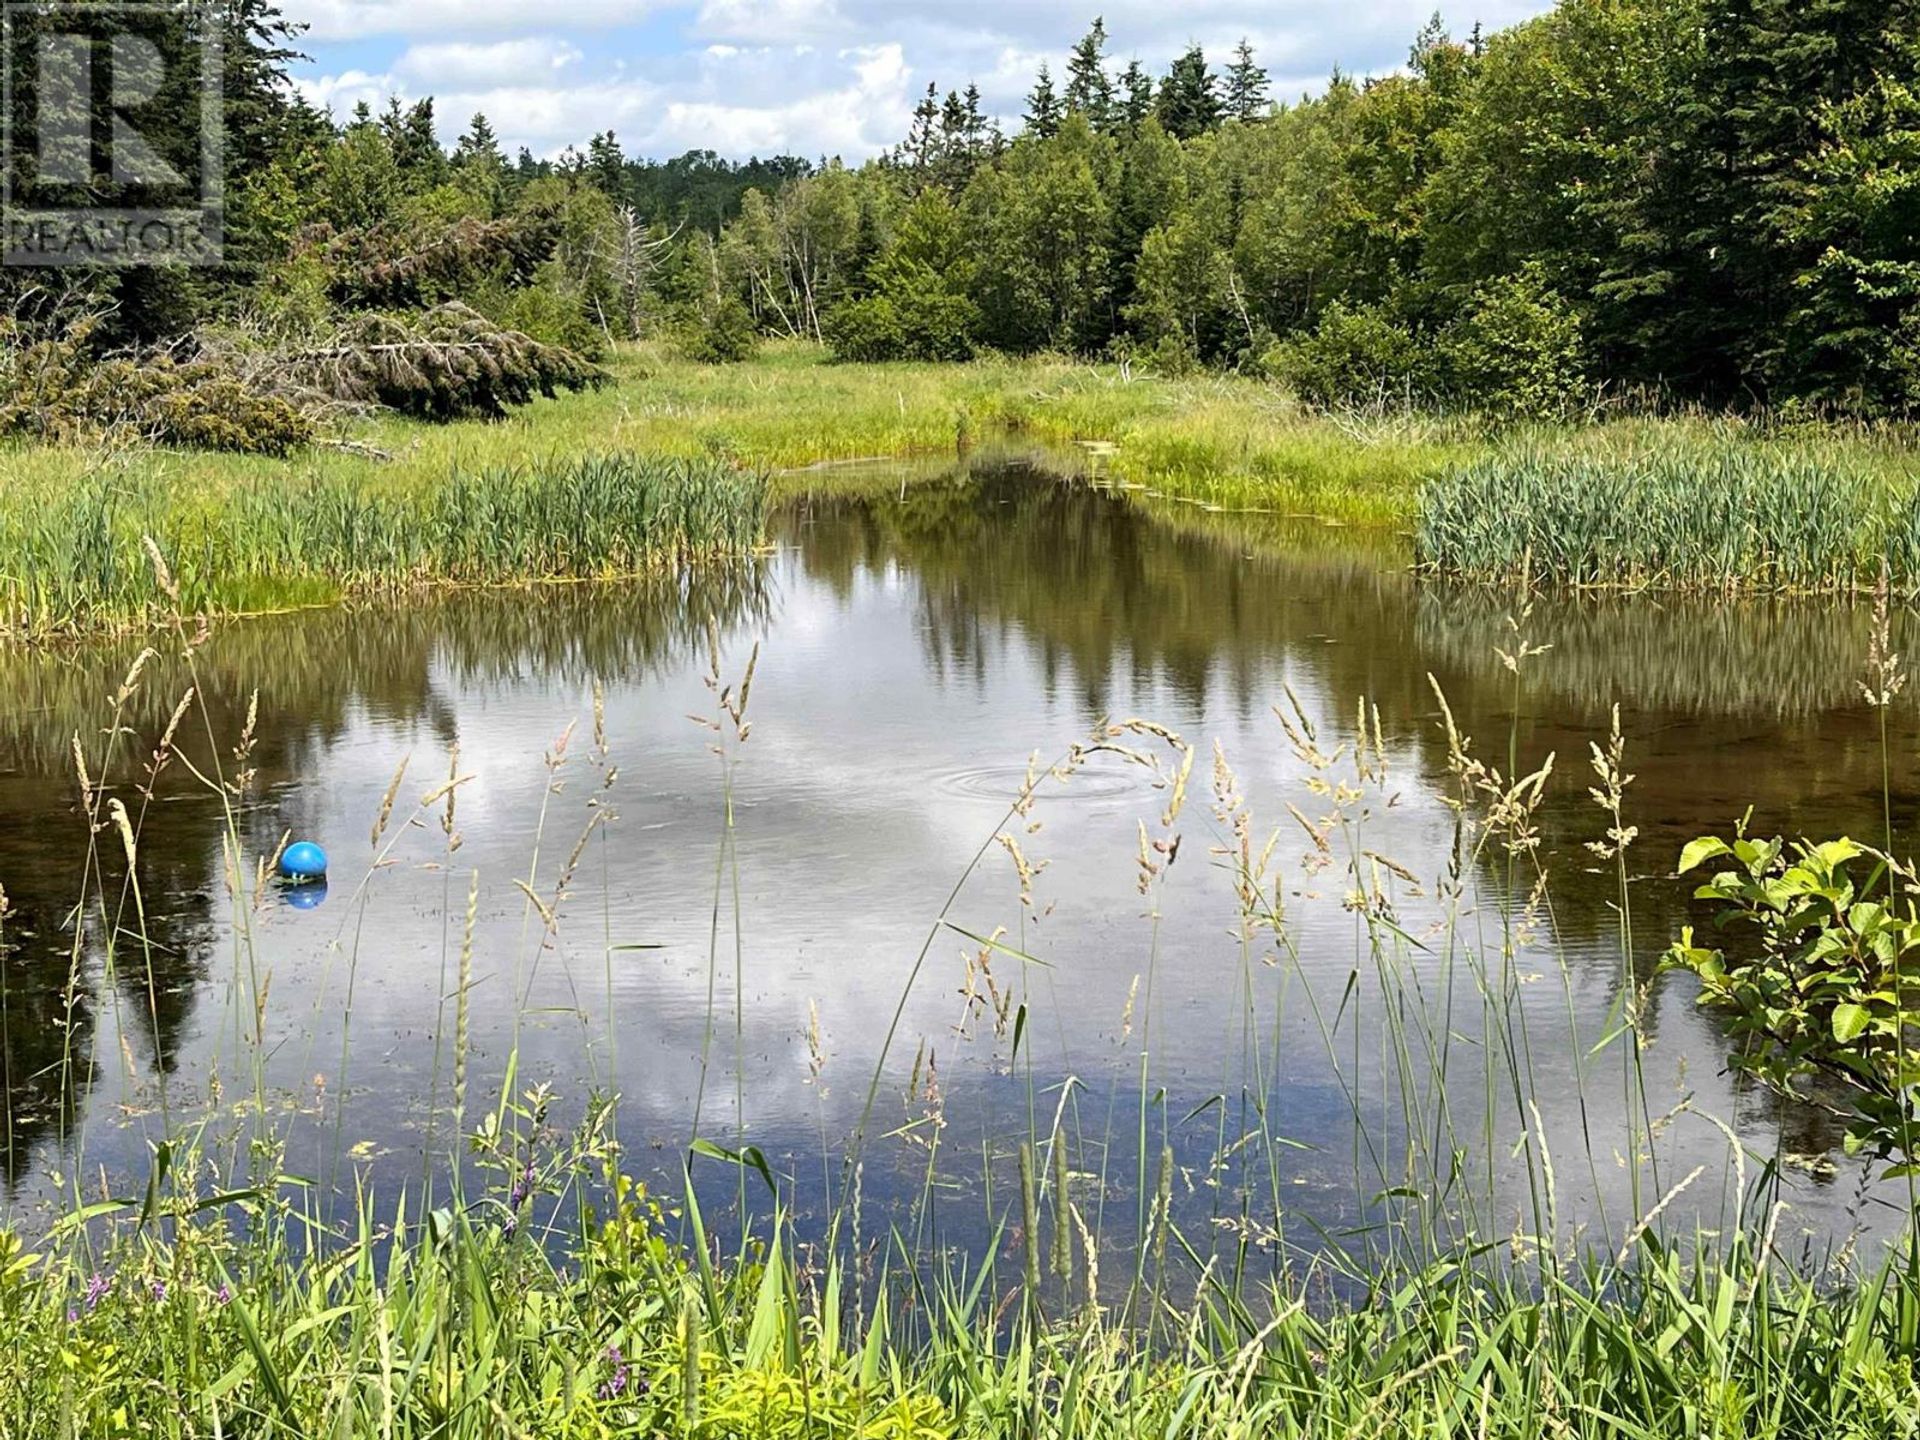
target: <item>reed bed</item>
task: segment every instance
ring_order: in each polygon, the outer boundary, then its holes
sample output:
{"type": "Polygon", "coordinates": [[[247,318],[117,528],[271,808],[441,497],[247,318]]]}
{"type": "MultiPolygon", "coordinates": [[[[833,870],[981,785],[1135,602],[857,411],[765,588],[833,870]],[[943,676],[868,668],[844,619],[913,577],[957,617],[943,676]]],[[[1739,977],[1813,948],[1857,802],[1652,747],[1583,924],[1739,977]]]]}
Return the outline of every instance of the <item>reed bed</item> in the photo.
{"type": "Polygon", "coordinates": [[[1885,565],[1902,589],[1920,587],[1920,510],[1912,463],[1875,463],[1860,452],[1798,440],[1767,442],[1733,435],[1654,444],[1643,431],[1623,443],[1520,443],[1454,467],[1422,490],[1415,535],[1416,561],[1433,572],[1478,580],[1579,588],[1795,593],[1871,589],[1885,565]]]}
{"type": "Polygon", "coordinates": [[[455,471],[440,484],[411,486],[390,483],[375,470],[341,473],[258,472],[212,491],[177,484],[150,468],[100,469],[70,483],[15,486],[0,505],[0,552],[8,557],[0,585],[0,615],[11,630],[28,636],[147,623],[180,609],[197,614],[242,613],[331,600],[349,594],[435,583],[479,585],[634,574],[707,557],[744,554],[761,542],[767,503],[766,477],[716,460],[660,459],[618,453],[515,468],[455,471]]]}

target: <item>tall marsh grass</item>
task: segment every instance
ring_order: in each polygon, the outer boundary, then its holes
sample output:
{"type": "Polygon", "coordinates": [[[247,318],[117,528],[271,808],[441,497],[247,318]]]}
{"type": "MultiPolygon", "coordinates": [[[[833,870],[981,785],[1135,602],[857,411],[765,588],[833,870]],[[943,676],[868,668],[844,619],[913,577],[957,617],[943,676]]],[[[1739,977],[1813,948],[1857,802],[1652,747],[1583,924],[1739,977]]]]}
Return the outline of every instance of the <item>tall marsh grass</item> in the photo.
{"type": "Polygon", "coordinates": [[[1789,592],[1838,591],[1871,588],[1885,563],[1901,587],[1920,585],[1920,496],[1913,468],[1874,462],[1856,450],[1804,441],[1772,442],[1729,436],[1691,437],[1677,430],[1666,435],[1635,434],[1619,445],[1600,438],[1580,443],[1512,445],[1453,467],[1422,490],[1415,535],[1417,561],[1433,571],[1475,579],[1582,588],[1789,592]]]}
{"type": "Polygon", "coordinates": [[[98,468],[76,480],[13,486],[0,499],[0,623],[28,637],[152,620],[179,609],[198,614],[257,611],[424,583],[480,584],[625,575],[754,548],[762,537],[767,501],[767,478],[718,461],[607,455],[509,469],[457,470],[436,485],[393,484],[377,472],[261,471],[219,488],[195,488],[144,466],[98,468]]]}
{"type": "MultiPolygon", "coordinates": [[[[1920,468],[1901,436],[1829,428],[1772,440],[1753,427],[1687,417],[1496,433],[1477,417],[1313,412],[1275,385],[1245,376],[1163,376],[1060,357],[986,358],[971,364],[832,365],[819,347],[776,343],[744,365],[698,366],[639,345],[612,357],[610,386],[533,403],[506,420],[429,426],[388,415],[356,422],[349,446],[303,452],[293,460],[160,451],[102,455],[63,446],[0,446],[0,627],[38,634],[125,624],[162,603],[139,547],[149,533],[176,562],[188,604],[241,612],[325,601],[353,590],[433,579],[529,580],[643,568],[665,554],[749,546],[762,499],[753,471],[799,470],[861,459],[943,456],[1004,440],[1086,450],[1072,469],[1209,512],[1310,516],[1386,529],[1417,525],[1421,562],[1447,573],[1605,586],[1832,588],[1875,574],[1881,549],[1920,585],[1920,468]]],[[[777,479],[776,494],[804,494],[858,482],[819,471],[777,479]]]]}
{"type": "Polygon", "coordinates": [[[166,1184],[146,1214],[131,1205],[113,1245],[81,1259],[74,1225],[55,1238],[52,1256],[0,1247],[0,1417],[17,1440],[236,1436],[555,1437],[1151,1437],[1393,1440],[1826,1436],[1870,1440],[1913,1434],[1917,1412],[1912,1365],[1920,1288],[1903,1268],[1878,1268],[1838,1291],[1812,1283],[1760,1227],[1707,1260],[1650,1239],[1537,1287],[1465,1256],[1371,1278],[1347,1306],[1319,1312],[1288,1286],[1234,1286],[1225,1272],[1153,1295],[1154,1342],[1069,1291],[1049,1307],[1017,1302],[1042,1284],[994,1254],[923,1280],[897,1234],[875,1260],[884,1288],[904,1301],[856,1322],[851,1296],[866,1281],[844,1255],[812,1252],[776,1217],[753,1248],[715,1260],[691,1201],[624,1187],[594,1207],[567,1166],[601,1177],[605,1140],[590,1133],[555,1166],[538,1166],[524,1184],[436,1209],[363,1206],[342,1233],[318,1233],[300,1205],[259,1196],[246,1236],[210,1216],[203,1191],[166,1184]],[[675,1245],[673,1211],[693,1218],[698,1249],[675,1245]]]}

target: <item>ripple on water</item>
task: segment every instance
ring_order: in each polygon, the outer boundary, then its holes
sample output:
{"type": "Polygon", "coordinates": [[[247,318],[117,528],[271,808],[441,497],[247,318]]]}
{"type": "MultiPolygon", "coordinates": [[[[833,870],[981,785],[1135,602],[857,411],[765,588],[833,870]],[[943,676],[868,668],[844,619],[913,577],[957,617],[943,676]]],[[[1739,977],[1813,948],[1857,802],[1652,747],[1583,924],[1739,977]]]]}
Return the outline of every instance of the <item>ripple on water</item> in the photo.
{"type": "MultiPolygon", "coordinates": [[[[1144,770],[1129,768],[1095,769],[1087,766],[1063,780],[1044,779],[1037,796],[1044,803],[1109,800],[1147,792],[1151,778],[1144,770]]],[[[964,769],[941,775],[935,782],[935,790],[943,795],[1012,805],[1028,783],[1028,770],[1023,766],[1003,765],[964,769]]]]}

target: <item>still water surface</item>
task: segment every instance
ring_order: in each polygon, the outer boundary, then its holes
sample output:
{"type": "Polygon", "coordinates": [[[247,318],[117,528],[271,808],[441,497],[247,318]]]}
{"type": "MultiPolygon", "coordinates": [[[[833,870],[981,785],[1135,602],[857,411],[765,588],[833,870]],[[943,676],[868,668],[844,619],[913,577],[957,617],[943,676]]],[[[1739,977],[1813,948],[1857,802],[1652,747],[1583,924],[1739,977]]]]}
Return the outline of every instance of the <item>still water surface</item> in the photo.
{"type": "MultiPolygon", "coordinates": [[[[138,645],[0,660],[0,882],[6,889],[4,1061],[8,1203],[28,1211],[74,1172],[137,1173],[169,1120],[236,1104],[261,1054],[295,1169],[327,1183],[416,1181],[424,1145],[447,1146],[455,979],[468,891],[476,875],[469,1118],[489,1106],[516,1045],[520,1086],[550,1080],[563,1121],[594,1091],[617,1092],[629,1166],[671,1184],[693,1134],[762,1150],[803,1216],[825,1207],[880,1065],[862,1186],[867,1203],[967,1244],[1005,1201],[1012,1146],[1064,1110],[1077,1172],[1132,1233],[1144,1053],[1151,1169],[1171,1144],[1184,1217],[1298,1241],[1407,1210],[1406,1186],[1502,1235],[1528,1213],[1524,1136],[1544,1138],[1561,1225],[1616,1237],[1632,1224],[1621,1044],[1601,1048],[1622,998],[1622,936],[1614,872],[1584,847],[1604,834],[1586,760],[1618,703],[1629,748],[1634,973],[1649,981],[1644,1068],[1665,1183],[1704,1164],[1675,1217],[1720,1218],[1734,1177],[1721,1120],[1761,1159],[1784,1159],[1794,1227],[1827,1242],[1885,1222],[1883,1205],[1818,1108],[1782,1105],[1727,1076],[1728,1041],[1683,979],[1651,977],[1689,905],[1670,871],[1682,843],[1752,812],[1762,832],[1880,835],[1881,744],[1858,687],[1869,618],[1853,609],[1542,600],[1516,625],[1511,598],[1418,583],[1389,537],[1159,508],[999,459],[924,484],[795,502],[757,565],[688,582],[469,594],[268,618],[220,630],[195,664],[152,660],[126,710],[114,793],[144,818],[138,868],[150,946],[126,936],[111,974],[92,926],[69,1004],[72,928],[88,852],[69,746],[79,731],[98,770],[111,698],[138,645]],[[1525,772],[1558,755],[1538,822],[1551,887],[1510,962],[1499,954],[1504,911],[1533,881],[1498,849],[1466,856],[1432,676],[1488,761],[1525,772]],[[249,868],[287,833],[326,844],[335,876],[317,909],[269,900],[238,919],[223,870],[223,805],[179,762],[144,803],[134,784],[177,699],[197,677],[209,719],[189,721],[182,752],[203,774],[253,772],[237,805],[249,868]],[[1182,814],[1163,831],[1174,751],[1150,732],[1122,737],[1163,772],[1102,752],[1010,817],[1034,756],[1044,770],[1107,721],[1139,717],[1175,732],[1198,751],[1182,814]],[[1256,850],[1270,837],[1282,928],[1245,938],[1215,792],[1216,743],[1246,800],[1256,850]],[[1336,806],[1276,717],[1291,693],[1352,796],[1323,856],[1311,832],[1336,806]],[[711,728],[709,623],[730,681],[759,647],[745,738],[711,728]],[[446,777],[458,746],[457,851],[422,798],[446,777]],[[1182,846],[1142,895],[1142,833],[1182,846]],[[1350,748],[1363,701],[1380,751],[1360,782],[1350,748]],[[370,844],[383,793],[406,759],[392,824],[370,844]],[[1368,917],[1348,901],[1358,877],[1392,904],[1368,917]],[[550,903],[565,880],[552,935],[517,881],[550,903]],[[251,755],[235,758],[255,689],[260,712],[251,755]],[[1407,1085],[1445,1051],[1447,1085],[1407,1085]],[[1475,976],[1512,998],[1490,1021],[1475,976]],[[1543,651],[1509,671],[1517,633],[1543,651]],[[604,757],[592,708],[604,687],[604,757]]],[[[1896,711],[1892,751],[1896,820],[1913,820],[1915,720],[1896,711]]],[[[113,835],[101,837],[107,895],[121,895],[113,835]]],[[[733,1182],[704,1171],[719,1210],[733,1182]]]]}

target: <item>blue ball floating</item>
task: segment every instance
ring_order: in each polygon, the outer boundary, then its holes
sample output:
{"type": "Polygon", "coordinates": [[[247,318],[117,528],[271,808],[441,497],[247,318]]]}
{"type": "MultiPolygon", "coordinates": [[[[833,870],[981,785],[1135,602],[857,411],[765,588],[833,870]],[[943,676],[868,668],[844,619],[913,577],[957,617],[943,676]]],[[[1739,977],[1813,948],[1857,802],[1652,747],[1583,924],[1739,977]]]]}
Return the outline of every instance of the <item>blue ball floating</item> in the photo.
{"type": "Polygon", "coordinates": [[[324,880],[328,870],[328,859],[324,850],[317,844],[303,841],[290,845],[281,856],[280,870],[283,877],[296,884],[324,880]]]}

